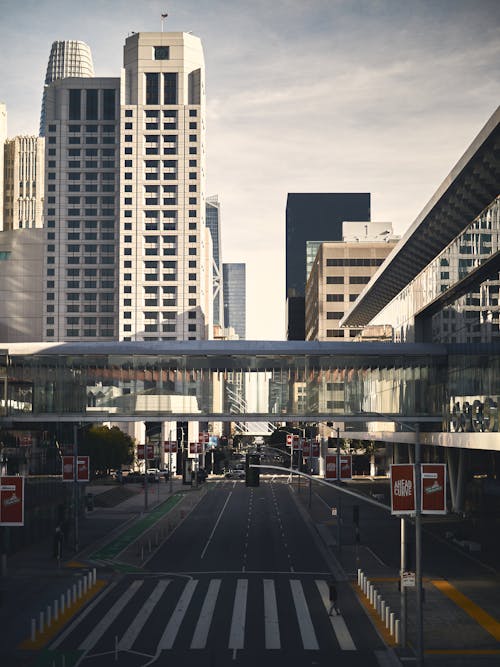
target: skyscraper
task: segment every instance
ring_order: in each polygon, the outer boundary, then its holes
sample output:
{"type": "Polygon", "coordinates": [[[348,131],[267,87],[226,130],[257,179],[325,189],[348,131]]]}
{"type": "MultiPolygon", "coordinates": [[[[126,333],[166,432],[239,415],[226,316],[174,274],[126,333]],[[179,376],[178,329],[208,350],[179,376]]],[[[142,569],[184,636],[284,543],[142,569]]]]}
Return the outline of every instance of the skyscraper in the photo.
{"type": "Polygon", "coordinates": [[[69,77],[94,77],[94,72],[91,51],[87,44],[81,41],[73,40],[61,40],[53,42],[46,71],[45,84],[42,100],[41,116],[40,121],[40,136],[45,136],[45,107],[46,87],[57,80],[69,77]]]}
{"type": "Polygon", "coordinates": [[[7,112],[6,105],[0,102],[0,231],[4,230],[4,156],[4,146],[7,136],[7,112]]]}
{"type": "Polygon", "coordinates": [[[5,142],[4,158],[5,162],[4,177],[4,230],[11,230],[31,228],[41,228],[43,224],[44,170],[44,138],[35,136],[17,136],[5,142]]]}
{"type": "Polygon", "coordinates": [[[120,287],[120,339],[152,338],[186,340],[212,338],[212,250],[210,233],[205,225],[205,82],[203,53],[200,39],[190,34],[178,33],[137,33],[127,38],[124,51],[125,89],[122,93],[121,146],[121,177],[120,266],[123,272],[120,287]]]}
{"type": "Polygon", "coordinates": [[[232,327],[241,340],[246,338],[246,265],[243,263],[223,263],[223,284],[224,306],[224,326],[227,328],[232,327]]]}
{"type": "Polygon", "coordinates": [[[217,195],[206,198],[206,226],[210,231],[212,239],[213,255],[213,320],[214,326],[224,327],[224,321],[223,305],[222,256],[221,250],[220,205],[217,195]]]}
{"type": "Polygon", "coordinates": [[[350,220],[363,221],[370,221],[370,193],[288,193],[286,210],[286,287],[287,309],[287,340],[305,340],[305,306],[304,302],[306,282],[307,248],[307,241],[342,241],[342,222],[350,220]]]}

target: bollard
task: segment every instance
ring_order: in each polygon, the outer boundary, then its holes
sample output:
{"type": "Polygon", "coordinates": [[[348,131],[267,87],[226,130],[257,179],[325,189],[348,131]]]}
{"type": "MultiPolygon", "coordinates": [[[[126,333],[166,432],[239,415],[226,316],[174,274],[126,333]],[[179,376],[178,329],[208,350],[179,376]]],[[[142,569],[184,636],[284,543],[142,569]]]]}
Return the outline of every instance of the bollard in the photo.
{"type": "Polygon", "coordinates": [[[380,613],[380,615],[383,622],[385,618],[385,614],[386,604],[384,600],[381,600],[380,613]]]}
{"type": "Polygon", "coordinates": [[[379,613],[380,615],[381,600],[381,596],[378,592],[375,601],[375,609],[378,615],[379,613]]]}
{"type": "Polygon", "coordinates": [[[362,572],[361,574],[361,568],[358,568],[357,573],[357,581],[359,587],[361,583],[362,572]]]}
{"type": "Polygon", "coordinates": [[[389,630],[390,624],[390,608],[387,604],[386,606],[385,611],[385,626],[387,630],[389,630]]]}
{"type": "Polygon", "coordinates": [[[52,609],[50,605],[48,605],[46,609],[46,622],[47,628],[49,628],[51,624],[51,615],[52,609]]]}
{"type": "Polygon", "coordinates": [[[395,634],[394,632],[395,641],[398,645],[400,642],[400,621],[398,618],[395,622],[395,634]]]}
{"type": "Polygon", "coordinates": [[[39,613],[39,632],[41,635],[44,631],[44,613],[43,611],[39,613]]]}
{"type": "Polygon", "coordinates": [[[365,576],[363,584],[363,592],[366,597],[368,597],[368,593],[369,581],[365,576]]]}
{"type": "Polygon", "coordinates": [[[36,638],[36,619],[32,618],[31,621],[31,641],[34,642],[36,638]]]}
{"type": "Polygon", "coordinates": [[[69,589],[67,590],[66,599],[66,608],[68,609],[70,608],[72,604],[71,597],[71,589],[69,589]]]}
{"type": "Polygon", "coordinates": [[[87,591],[87,578],[88,577],[84,576],[83,581],[83,594],[86,595],[87,591]]]}
{"type": "Polygon", "coordinates": [[[72,588],[72,604],[75,604],[77,600],[77,587],[75,583],[72,588]]]}
{"type": "Polygon", "coordinates": [[[144,547],[145,546],[141,545],[141,561],[144,561],[144,547]]]}
{"type": "Polygon", "coordinates": [[[394,634],[395,626],[395,613],[393,612],[390,613],[389,622],[389,631],[391,636],[395,635],[394,634]]]}
{"type": "Polygon", "coordinates": [[[94,586],[96,582],[96,568],[93,568],[93,578],[92,582],[94,586]]]}
{"type": "Polygon", "coordinates": [[[60,608],[61,614],[64,614],[65,610],[65,595],[63,594],[61,594],[60,599],[60,608]]]}
{"type": "Polygon", "coordinates": [[[55,599],[53,604],[54,606],[54,611],[53,615],[55,623],[58,619],[59,615],[59,603],[57,599],[55,599]]]}
{"type": "Polygon", "coordinates": [[[81,599],[82,595],[82,584],[81,580],[78,580],[77,585],[77,592],[78,600],[81,599]]]}

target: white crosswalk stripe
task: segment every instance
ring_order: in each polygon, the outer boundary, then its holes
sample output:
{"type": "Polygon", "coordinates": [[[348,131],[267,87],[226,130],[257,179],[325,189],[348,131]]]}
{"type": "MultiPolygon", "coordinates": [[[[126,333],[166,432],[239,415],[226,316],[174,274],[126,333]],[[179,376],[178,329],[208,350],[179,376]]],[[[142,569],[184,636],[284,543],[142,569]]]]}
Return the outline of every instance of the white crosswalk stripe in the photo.
{"type": "Polygon", "coordinates": [[[171,580],[161,580],[156,586],[149,598],[145,602],[132,623],[127,630],[118,645],[118,650],[130,650],[154,609],[157,603],[158,603],[171,580]]]}
{"type": "Polygon", "coordinates": [[[193,636],[191,644],[191,649],[201,649],[205,648],[216,603],[221,583],[221,579],[213,579],[210,583],[193,636]]]}
{"type": "Polygon", "coordinates": [[[318,650],[319,647],[311,617],[308,608],[302,585],[299,580],[290,580],[290,585],[299,624],[299,628],[302,639],[304,650],[318,650]]]}
{"type": "MultiPolygon", "coordinates": [[[[116,645],[118,651],[136,650],[146,632],[148,649],[159,654],[162,650],[179,649],[203,650],[210,646],[215,638],[230,650],[237,651],[260,646],[268,650],[293,649],[311,651],[320,650],[318,638],[332,646],[333,636],[326,637],[324,629],[318,636],[320,625],[316,627],[320,597],[326,615],[329,606],[327,581],[321,579],[255,578],[251,577],[227,581],[221,578],[180,580],[172,578],[147,583],[142,579],[133,581],[113,603],[81,642],[79,649],[88,653],[100,643],[115,646],[116,635],[111,625],[115,622],[122,637],[116,645]],[[127,628],[123,622],[131,609],[134,614],[127,628]],[[157,627],[157,619],[164,619],[162,627],[157,627]],[[154,614],[155,624],[147,623],[154,614]],[[246,616],[252,610],[251,622],[246,616]],[[287,614],[286,627],[282,614],[287,614]]],[[[343,617],[335,616],[329,619],[339,647],[343,651],[356,651],[356,646],[343,617]]],[[[324,616],[321,627],[326,628],[324,616]]]]}

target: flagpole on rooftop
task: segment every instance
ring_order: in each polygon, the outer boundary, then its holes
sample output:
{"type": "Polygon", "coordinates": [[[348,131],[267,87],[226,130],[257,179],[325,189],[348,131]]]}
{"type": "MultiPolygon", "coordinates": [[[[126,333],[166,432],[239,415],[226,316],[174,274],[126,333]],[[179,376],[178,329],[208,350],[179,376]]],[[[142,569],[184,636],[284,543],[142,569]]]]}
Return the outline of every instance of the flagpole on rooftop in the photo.
{"type": "Polygon", "coordinates": [[[161,13],[161,32],[165,31],[164,30],[164,22],[168,16],[168,14],[167,13],[163,13],[162,15],[161,13]]]}

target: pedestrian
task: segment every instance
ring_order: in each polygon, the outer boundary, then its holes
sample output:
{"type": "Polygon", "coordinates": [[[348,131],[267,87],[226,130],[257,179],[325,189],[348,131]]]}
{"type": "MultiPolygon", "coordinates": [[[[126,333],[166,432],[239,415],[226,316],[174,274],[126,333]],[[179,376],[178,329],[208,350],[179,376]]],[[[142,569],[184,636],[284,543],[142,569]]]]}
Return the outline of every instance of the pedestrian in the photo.
{"type": "Polygon", "coordinates": [[[332,617],[332,612],[335,611],[336,615],[340,615],[340,611],[338,607],[337,602],[338,597],[336,585],[333,577],[329,582],[328,586],[329,590],[329,597],[330,605],[328,614],[332,617]]]}

